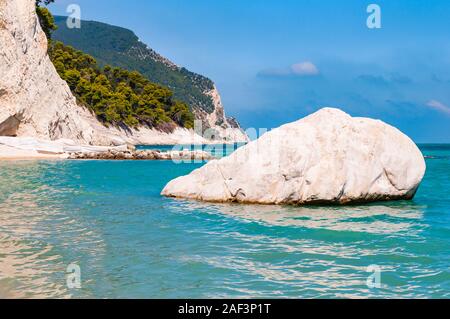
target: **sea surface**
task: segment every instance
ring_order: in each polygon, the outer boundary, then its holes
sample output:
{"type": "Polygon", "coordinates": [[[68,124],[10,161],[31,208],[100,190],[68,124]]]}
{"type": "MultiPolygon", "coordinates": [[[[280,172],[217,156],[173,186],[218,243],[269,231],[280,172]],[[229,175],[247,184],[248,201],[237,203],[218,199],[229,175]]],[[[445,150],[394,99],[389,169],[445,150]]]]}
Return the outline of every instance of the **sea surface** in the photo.
{"type": "Polygon", "coordinates": [[[175,150],[181,151],[182,150],[199,151],[203,151],[207,152],[216,157],[220,158],[228,155],[232,153],[237,149],[245,145],[245,143],[236,143],[234,144],[222,144],[200,145],[183,145],[183,144],[175,146],[173,145],[141,145],[136,147],[137,150],[158,150],[163,152],[175,150]]]}
{"type": "Polygon", "coordinates": [[[218,297],[331,298],[450,298],[450,145],[421,145],[428,166],[426,176],[414,200],[345,207],[296,207],[219,205],[163,198],[158,194],[170,179],[189,173],[203,164],[176,164],[170,161],[32,161],[0,162],[0,297],[137,298],[214,298],[218,297]]]}

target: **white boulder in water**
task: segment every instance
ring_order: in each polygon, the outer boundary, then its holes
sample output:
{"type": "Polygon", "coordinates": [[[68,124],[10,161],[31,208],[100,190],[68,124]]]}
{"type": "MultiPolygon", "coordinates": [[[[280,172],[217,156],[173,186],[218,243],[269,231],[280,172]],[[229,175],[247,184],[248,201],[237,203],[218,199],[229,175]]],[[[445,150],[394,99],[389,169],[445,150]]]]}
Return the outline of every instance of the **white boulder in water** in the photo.
{"type": "Polygon", "coordinates": [[[397,129],[379,120],[353,117],[337,109],[325,108],[296,122],[284,125],[267,133],[257,140],[239,149],[231,155],[223,159],[211,162],[187,175],[170,181],[161,194],[166,196],[216,202],[230,202],[272,204],[346,204],[350,203],[413,198],[424,175],[426,167],[423,155],[412,140],[397,129]]]}

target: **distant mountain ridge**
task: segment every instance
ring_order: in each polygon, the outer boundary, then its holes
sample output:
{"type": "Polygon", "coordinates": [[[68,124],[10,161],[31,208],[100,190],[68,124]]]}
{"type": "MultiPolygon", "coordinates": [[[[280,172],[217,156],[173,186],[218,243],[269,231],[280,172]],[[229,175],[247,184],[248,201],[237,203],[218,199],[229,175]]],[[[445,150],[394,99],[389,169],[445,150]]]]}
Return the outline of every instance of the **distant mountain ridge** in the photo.
{"type": "Polygon", "coordinates": [[[100,65],[106,65],[117,66],[125,69],[138,71],[151,81],[169,87],[174,93],[174,97],[186,103],[191,107],[196,119],[201,120],[204,129],[211,128],[216,129],[218,137],[222,137],[225,129],[233,128],[240,129],[238,122],[232,118],[226,118],[220,96],[212,80],[204,76],[197,74],[177,65],[159,54],[140,41],[133,31],[120,27],[93,21],[82,21],[81,29],[69,29],[66,25],[67,17],[55,16],[55,22],[59,28],[53,33],[53,38],[93,56],[100,65]]]}

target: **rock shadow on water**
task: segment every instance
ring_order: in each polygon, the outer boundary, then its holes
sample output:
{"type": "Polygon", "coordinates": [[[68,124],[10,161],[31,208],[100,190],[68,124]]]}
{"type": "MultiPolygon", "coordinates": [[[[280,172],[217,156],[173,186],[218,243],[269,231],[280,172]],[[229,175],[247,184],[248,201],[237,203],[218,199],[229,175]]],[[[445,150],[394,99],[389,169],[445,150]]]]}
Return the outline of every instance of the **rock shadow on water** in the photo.
{"type": "Polygon", "coordinates": [[[250,222],[254,222],[268,226],[305,228],[310,229],[323,229],[332,231],[355,232],[384,235],[400,235],[406,233],[410,236],[418,235],[424,227],[423,220],[426,205],[419,205],[409,201],[403,201],[376,203],[364,205],[344,206],[289,206],[267,205],[244,205],[232,203],[208,203],[178,199],[171,199],[189,211],[202,211],[212,213],[218,213],[250,222]]]}

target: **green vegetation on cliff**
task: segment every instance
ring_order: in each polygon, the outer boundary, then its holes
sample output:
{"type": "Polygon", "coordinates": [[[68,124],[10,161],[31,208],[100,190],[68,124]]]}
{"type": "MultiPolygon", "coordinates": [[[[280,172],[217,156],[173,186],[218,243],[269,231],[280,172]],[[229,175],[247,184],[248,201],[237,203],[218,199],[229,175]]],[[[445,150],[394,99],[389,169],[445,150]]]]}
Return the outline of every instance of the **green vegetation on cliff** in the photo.
{"type": "Polygon", "coordinates": [[[52,38],[51,37],[52,32],[56,30],[57,28],[53,16],[47,8],[40,6],[43,4],[47,5],[55,1],[53,0],[36,0],[36,12],[41,26],[48,39],[52,38]]]}
{"type": "Polygon", "coordinates": [[[186,103],[195,109],[200,109],[209,113],[215,110],[212,98],[204,93],[214,89],[214,84],[210,79],[175,65],[142,43],[134,33],[127,29],[93,21],[81,21],[81,29],[69,29],[66,24],[66,17],[55,16],[55,22],[59,28],[53,34],[54,39],[61,41],[94,57],[101,66],[111,65],[130,70],[135,70],[139,72],[151,81],[169,87],[174,93],[174,97],[186,103]]]}
{"type": "Polygon", "coordinates": [[[49,55],[58,73],[67,83],[79,102],[87,107],[95,113],[99,119],[105,123],[133,127],[144,125],[168,131],[174,128],[174,123],[187,128],[192,128],[194,119],[187,104],[173,99],[173,93],[167,88],[151,82],[136,71],[131,72],[120,68],[107,66],[100,68],[94,58],[60,42],[51,41],[49,48],[49,55]]]}
{"type": "Polygon", "coordinates": [[[57,29],[53,17],[47,8],[40,6],[54,1],[52,0],[36,0],[36,8],[40,23],[49,40],[48,53],[58,73],[68,84],[72,92],[76,97],[78,102],[94,112],[98,119],[107,125],[113,125],[129,127],[137,127],[142,125],[166,131],[172,131],[177,125],[187,128],[193,128],[194,122],[194,116],[187,104],[173,98],[173,92],[168,88],[150,81],[137,71],[130,71],[117,67],[112,67],[108,65],[101,67],[93,57],[58,41],[51,41],[52,32],[57,29]]]}

